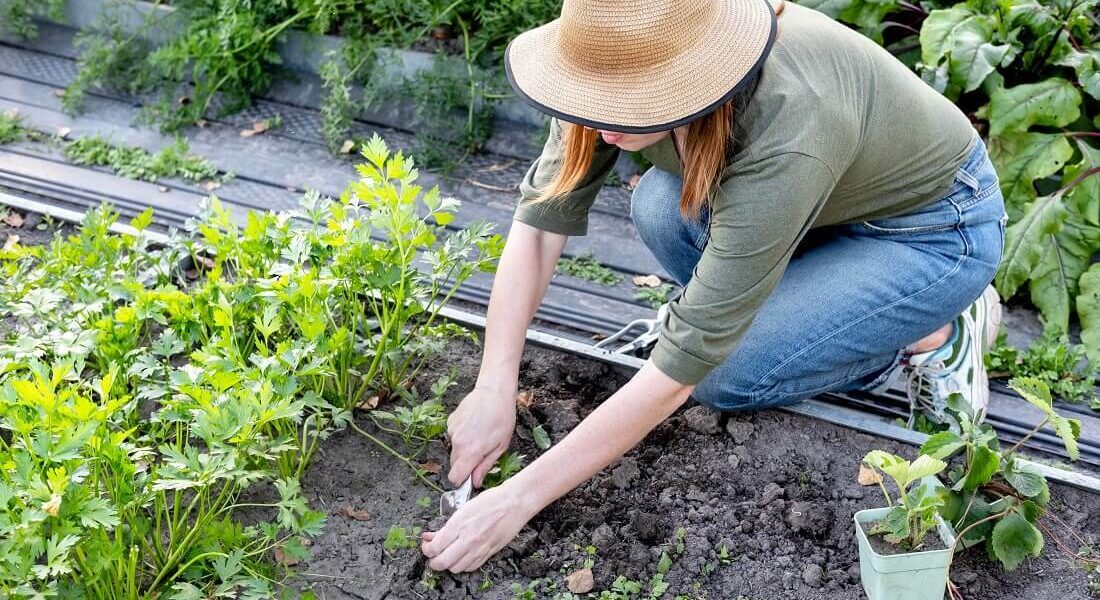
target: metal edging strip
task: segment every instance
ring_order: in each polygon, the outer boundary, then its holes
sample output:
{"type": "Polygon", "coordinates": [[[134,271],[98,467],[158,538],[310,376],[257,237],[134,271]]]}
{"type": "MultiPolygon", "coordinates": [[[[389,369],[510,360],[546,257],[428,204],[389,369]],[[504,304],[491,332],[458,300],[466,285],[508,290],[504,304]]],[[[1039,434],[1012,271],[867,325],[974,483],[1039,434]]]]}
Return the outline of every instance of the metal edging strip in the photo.
{"type": "MultiPolygon", "coordinates": [[[[914,445],[921,445],[929,436],[869,416],[856,410],[835,406],[813,398],[794,405],[779,408],[786,412],[820,420],[866,433],[914,445]]],[[[646,361],[636,357],[612,353],[587,344],[545,332],[527,329],[526,339],[536,345],[585,357],[632,370],[639,370],[646,361]]],[[[1021,459],[1022,463],[1034,469],[1050,480],[1093,493],[1100,494],[1100,479],[1091,476],[1021,459]]],[[[61,220],[77,223],[83,221],[83,213],[0,192],[0,204],[48,215],[61,220]]],[[[486,320],[484,316],[444,305],[439,314],[444,318],[475,329],[485,330],[486,320]]],[[[110,228],[111,232],[134,236],[140,232],[130,226],[115,222],[110,228]]],[[[169,240],[168,236],[160,232],[145,230],[141,234],[154,241],[165,242],[169,240]]]]}

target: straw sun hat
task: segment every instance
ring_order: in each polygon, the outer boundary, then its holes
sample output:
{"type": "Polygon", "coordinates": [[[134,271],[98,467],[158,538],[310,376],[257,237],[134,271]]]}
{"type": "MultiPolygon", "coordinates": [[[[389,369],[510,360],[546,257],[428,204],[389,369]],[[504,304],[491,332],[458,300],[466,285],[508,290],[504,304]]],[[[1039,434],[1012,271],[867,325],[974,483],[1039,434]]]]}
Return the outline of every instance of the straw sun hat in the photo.
{"type": "Polygon", "coordinates": [[[741,90],[764,63],[776,36],[776,14],[768,0],[564,0],[560,18],[521,34],[508,45],[505,58],[506,75],[518,95],[542,111],[563,120],[595,128],[628,133],[646,133],[675,128],[715,110],[741,90]]]}

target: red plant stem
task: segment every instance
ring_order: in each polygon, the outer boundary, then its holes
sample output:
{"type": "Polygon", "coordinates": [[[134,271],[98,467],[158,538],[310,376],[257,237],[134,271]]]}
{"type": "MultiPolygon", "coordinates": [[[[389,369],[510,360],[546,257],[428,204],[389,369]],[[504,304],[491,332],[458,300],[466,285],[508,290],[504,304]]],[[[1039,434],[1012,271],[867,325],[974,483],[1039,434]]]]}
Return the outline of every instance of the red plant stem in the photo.
{"type": "Polygon", "coordinates": [[[901,6],[907,9],[918,13],[922,15],[927,16],[929,13],[920,7],[904,0],[901,0],[897,3],[901,6]]]}
{"type": "Polygon", "coordinates": [[[1077,177],[1068,184],[1055,193],[1063,194],[1082,182],[1089,177],[1098,173],[1100,173],[1100,166],[1096,167],[1093,167],[1077,176],[1077,177]]]}
{"type": "Polygon", "coordinates": [[[1100,132],[1072,131],[1074,132],[1065,132],[1066,137],[1100,137],[1100,132]]]}

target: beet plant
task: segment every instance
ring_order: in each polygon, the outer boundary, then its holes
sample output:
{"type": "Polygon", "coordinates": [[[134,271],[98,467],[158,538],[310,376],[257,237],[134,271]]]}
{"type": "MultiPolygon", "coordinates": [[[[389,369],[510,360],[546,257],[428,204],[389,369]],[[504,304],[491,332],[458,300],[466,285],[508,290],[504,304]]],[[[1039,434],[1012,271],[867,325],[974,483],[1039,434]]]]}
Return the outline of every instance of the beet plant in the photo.
{"type": "Polygon", "coordinates": [[[1037,526],[1051,497],[1045,477],[1033,466],[1018,457],[1018,449],[1045,426],[1050,425],[1061,439],[1070,457],[1075,460],[1078,455],[1077,440],[1080,435],[1080,421],[1061,416],[1053,408],[1050,390],[1043,381],[1032,378],[1016,378],[1009,385],[1027,401],[1041,410],[1043,417],[1030,432],[1009,448],[1003,450],[991,425],[977,422],[972,407],[955,396],[948,407],[955,414],[960,432],[947,431],[931,436],[921,448],[922,455],[954,462],[948,473],[949,486],[940,493],[944,503],[940,511],[943,518],[953,523],[964,545],[984,542],[989,554],[997,559],[1008,570],[1015,569],[1027,556],[1039,556],[1043,547],[1043,535],[1037,526]]]}
{"type": "Polygon", "coordinates": [[[940,473],[947,465],[942,461],[923,454],[912,462],[901,457],[878,450],[873,450],[863,457],[863,462],[889,476],[895,482],[898,492],[895,504],[884,485],[882,489],[887,503],[891,508],[884,519],[873,526],[868,532],[873,535],[882,534],[887,541],[900,546],[907,551],[917,551],[923,546],[926,535],[937,527],[936,517],[942,501],[934,491],[920,482],[923,478],[940,473]]]}

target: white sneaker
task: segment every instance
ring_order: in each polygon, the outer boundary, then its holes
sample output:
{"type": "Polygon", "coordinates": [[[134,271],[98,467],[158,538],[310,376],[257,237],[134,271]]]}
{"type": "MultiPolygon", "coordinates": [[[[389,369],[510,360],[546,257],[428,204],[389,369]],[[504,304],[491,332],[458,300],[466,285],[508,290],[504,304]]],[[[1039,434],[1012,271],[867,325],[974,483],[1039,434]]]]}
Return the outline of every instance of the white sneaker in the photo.
{"type": "Polygon", "coordinates": [[[984,363],[984,355],[996,340],[1002,317],[1002,310],[997,293],[992,286],[988,286],[973,304],[955,319],[951,339],[938,349],[909,356],[903,368],[907,376],[906,392],[911,404],[911,422],[920,409],[936,422],[945,422],[948,399],[952,394],[961,394],[974,411],[975,421],[980,422],[984,417],[990,396],[988,378],[984,363]]]}

